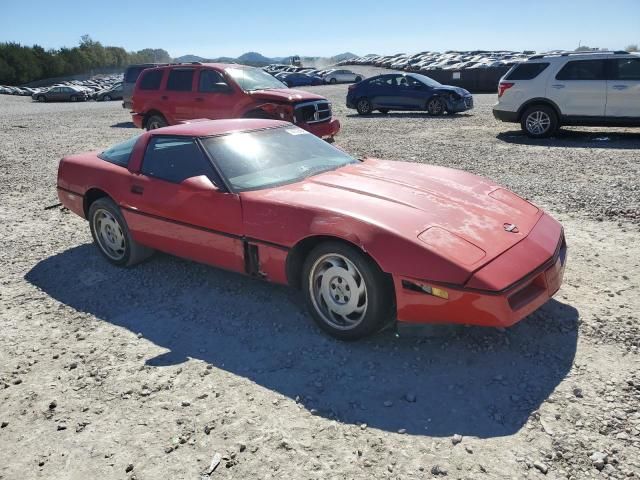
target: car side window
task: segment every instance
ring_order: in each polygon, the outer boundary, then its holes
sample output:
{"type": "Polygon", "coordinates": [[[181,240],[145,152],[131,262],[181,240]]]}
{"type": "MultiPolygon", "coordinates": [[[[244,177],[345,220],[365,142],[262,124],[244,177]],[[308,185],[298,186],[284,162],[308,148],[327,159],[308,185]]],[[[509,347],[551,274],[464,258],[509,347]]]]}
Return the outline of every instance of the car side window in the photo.
{"type": "Polygon", "coordinates": [[[570,61],[560,70],[556,76],[557,80],[605,80],[605,61],[601,59],[599,60],[582,60],[570,61]]]}
{"type": "Polygon", "coordinates": [[[178,183],[195,176],[206,175],[214,183],[218,183],[213,168],[193,138],[183,137],[170,137],[158,136],[151,139],[146,150],[141,171],[145,175],[174,183],[178,183]]]}
{"type": "Polygon", "coordinates": [[[528,63],[527,62],[514,65],[506,77],[506,80],[530,80],[535,78],[550,65],[546,62],[528,63]]]}
{"type": "Polygon", "coordinates": [[[162,80],[163,70],[151,70],[147,71],[143,71],[142,77],[140,80],[140,90],[158,90],[160,86],[162,80]]]}
{"type": "Polygon", "coordinates": [[[228,85],[221,74],[214,70],[204,69],[200,71],[198,91],[206,93],[216,93],[229,90],[229,86],[228,85]]]}
{"type": "Polygon", "coordinates": [[[614,66],[614,80],[629,81],[640,80],[640,58],[626,58],[624,59],[616,59],[614,66]]]}
{"type": "Polygon", "coordinates": [[[192,91],[192,86],[194,73],[195,69],[179,69],[175,68],[170,70],[167,81],[166,89],[170,91],[192,91]]]}

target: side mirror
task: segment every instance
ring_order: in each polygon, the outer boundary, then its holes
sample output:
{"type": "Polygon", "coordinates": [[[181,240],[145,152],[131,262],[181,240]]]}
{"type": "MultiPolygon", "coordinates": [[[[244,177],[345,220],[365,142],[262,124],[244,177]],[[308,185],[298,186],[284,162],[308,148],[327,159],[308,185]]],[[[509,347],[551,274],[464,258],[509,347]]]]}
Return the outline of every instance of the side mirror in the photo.
{"type": "Polygon", "coordinates": [[[181,182],[181,185],[191,191],[196,192],[216,192],[220,189],[215,185],[212,182],[206,175],[201,175],[199,176],[189,177],[181,182]]]}

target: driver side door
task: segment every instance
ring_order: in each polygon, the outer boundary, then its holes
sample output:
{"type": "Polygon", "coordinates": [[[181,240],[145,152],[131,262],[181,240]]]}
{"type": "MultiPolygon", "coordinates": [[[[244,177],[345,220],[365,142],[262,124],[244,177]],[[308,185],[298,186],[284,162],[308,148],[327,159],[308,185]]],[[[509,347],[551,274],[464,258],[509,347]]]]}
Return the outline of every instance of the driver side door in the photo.
{"type": "Polygon", "coordinates": [[[225,191],[222,183],[196,139],[188,137],[154,135],[150,139],[145,151],[140,171],[130,176],[130,184],[126,191],[126,200],[122,205],[126,220],[135,239],[146,245],[171,254],[237,272],[244,272],[242,213],[239,195],[225,191]]]}
{"type": "Polygon", "coordinates": [[[203,68],[199,69],[197,81],[197,91],[194,96],[193,101],[193,118],[203,118],[214,119],[233,118],[235,113],[234,110],[238,103],[238,99],[234,89],[230,86],[221,73],[213,69],[203,68]]]}

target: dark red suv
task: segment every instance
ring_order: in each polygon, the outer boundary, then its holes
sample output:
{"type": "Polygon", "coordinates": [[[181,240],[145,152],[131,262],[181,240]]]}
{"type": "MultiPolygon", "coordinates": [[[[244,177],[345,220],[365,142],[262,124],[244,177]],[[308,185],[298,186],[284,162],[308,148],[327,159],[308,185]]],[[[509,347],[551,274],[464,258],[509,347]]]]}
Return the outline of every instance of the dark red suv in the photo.
{"type": "Polygon", "coordinates": [[[132,114],[134,125],[149,130],[191,119],[206,118],[210,119],[243,118],[270,118],[288,121],[330,142],[340,129],[339,121],[333,118],[330,104],[326,98],[308,92],[291,89],[261,69],[234,64],[194,63],[169,65],[144,70],[136,82],[132,100],[132,114]]]}

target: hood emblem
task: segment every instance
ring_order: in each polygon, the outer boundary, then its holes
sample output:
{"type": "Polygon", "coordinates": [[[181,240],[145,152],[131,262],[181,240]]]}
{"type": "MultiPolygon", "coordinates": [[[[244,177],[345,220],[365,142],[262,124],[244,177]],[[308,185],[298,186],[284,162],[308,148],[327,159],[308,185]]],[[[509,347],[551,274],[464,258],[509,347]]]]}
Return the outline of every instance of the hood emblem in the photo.
{"type": "Polygon", "coordinates": [[[518,229],[517,225],[509,223],[504,223],[503,227],[506,232],[513,233],[519,233],[519,229],[518,229]]]}

